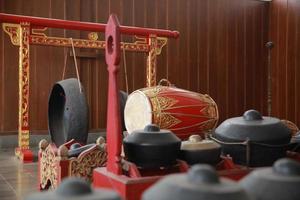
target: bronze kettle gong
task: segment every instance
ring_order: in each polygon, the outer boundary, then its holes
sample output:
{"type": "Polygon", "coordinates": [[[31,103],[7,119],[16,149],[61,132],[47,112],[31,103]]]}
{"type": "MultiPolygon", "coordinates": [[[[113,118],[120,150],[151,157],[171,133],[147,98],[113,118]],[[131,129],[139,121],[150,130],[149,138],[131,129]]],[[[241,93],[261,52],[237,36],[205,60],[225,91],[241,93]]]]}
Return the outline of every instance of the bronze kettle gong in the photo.
{"type": "Polygon", "coordinates": [[[214,168],[208,165],[200,164],[194,166],[185,174],[178,174],[170,175],[166,177],[161,180],[144,192],[142,196],[142,200],[251,200],[247,194],[243,189],[243,188],[236,183],[228,179],[224,178],[219,178],[214,168]]]}
{"type": "Polygon", "coordinates": [[[131,134],[124,138],[123,142],[125,155],[127,160],[135,163],[138,167],[145,168],[154,168],[167,167],[175,164],[180,150],[181,141],[175,134],[168,130],[160,129],[157,125],[151,124],[145,127],[144,130],[137,130],[132,132],[131,134]]]}
{"type": "Polygon", "coordinates": [[[255,170],[243,179],[240,182],[241,186],[255,199],[260,200],[300,200],[300,163],[296,161],[289,159],[285,158],[279,160],[274,163],[273,167],[259,169],[255,170]]]}
{"type": "Polygon", "coordinates": [[[242,117],[237,117],[228,119],[218,126],[212,135],[212,138],[222,145],[222,151],[225,155],[229,154],[233,159],[235,163],[252,167],[269,166],[278,159],[286,156],[286,151],[290,148],[291,132],[278,118],[263,116],[256,110],[249,110],[244,113],[242,117]]]}

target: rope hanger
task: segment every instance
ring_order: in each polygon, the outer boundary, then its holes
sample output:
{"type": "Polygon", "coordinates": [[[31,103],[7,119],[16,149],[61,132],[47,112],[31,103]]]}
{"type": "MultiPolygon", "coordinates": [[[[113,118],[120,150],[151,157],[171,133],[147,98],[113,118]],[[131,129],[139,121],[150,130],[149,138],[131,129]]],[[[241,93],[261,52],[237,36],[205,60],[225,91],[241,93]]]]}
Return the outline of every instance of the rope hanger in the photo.
{"type": "MultiPolygon", "coordinates": [[[[75,48],[74,45],[73,38],[69,38],[69,39],[71,43],[72,50],[74,63],[76,71],[76,74],[78,82],[80,93],[82,92],[82,88],[80,82],[80,77],[78,67],[76,56],[75,48]]],[[[125,48],[123,48],[123,57],[124,69],[125,77],[126,93],[128,94],[129,91],[128,82],[127,66],[126,57],[125,48]]],[[[64,57],[64,65],[62,77],[62,80],[64,80],[66,71],[67,61],[67,57],[68,53],[66,53],[64,57]]]]}
{"type": "MultiPolygon", "coordinates": [[[[81,93],[82,93],[82,89],[80,81],[80,77],[78,67],[76,56],[76,54],[73,40],[74,39],[70,38],[69,39],[71,43],[72,50],[74,63],[76,71],[77,81],[78,79],[78,84],[80,92],[81,93]]],[[[64,61],[64,65],[62,77],[62,81],[63,79],[64,81],[66,69],[67,63],[67,57],[68,53],[66,53],[65,56],[64,61]]]]}

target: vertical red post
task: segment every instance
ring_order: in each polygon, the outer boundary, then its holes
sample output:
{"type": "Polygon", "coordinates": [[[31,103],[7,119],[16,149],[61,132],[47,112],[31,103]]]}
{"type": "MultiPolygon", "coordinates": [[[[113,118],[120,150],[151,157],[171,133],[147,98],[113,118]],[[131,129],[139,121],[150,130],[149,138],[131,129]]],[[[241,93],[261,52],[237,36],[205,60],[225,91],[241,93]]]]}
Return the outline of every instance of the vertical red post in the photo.
{"type": "Polygon", "coordinates": [[[108,66],[109,79],[108,90],[108,100],[107,123],[107,149],[108,153],[107,170],[115,174],[121,175],[122,173],[120,162],[121,162],[121,142],[122,137],[121,132],[121,124],[120,115],[119,100],[118,81],[117,76],[119,68],[120,58],[120,26],[117,17],[114,15],[110,15],[105,31],[105,39],[106,43],[105,56],[106,62],[108,66]]]}

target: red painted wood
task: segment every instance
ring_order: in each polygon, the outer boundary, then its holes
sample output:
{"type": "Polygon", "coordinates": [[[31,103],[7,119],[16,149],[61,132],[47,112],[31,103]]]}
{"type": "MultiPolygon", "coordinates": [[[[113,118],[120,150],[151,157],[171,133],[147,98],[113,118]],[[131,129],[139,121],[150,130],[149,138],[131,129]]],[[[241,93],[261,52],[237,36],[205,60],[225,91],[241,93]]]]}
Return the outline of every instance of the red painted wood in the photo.
{"type": "Polygon", "coordinates": [[[117,75],[119,70],[120,56],[120,26],[117,18],[115,15],[111,15],[108,21],[105,32],[105,39],[106,43],[105,56],[106,62],[108,66],[109,79],[108,94],[108,100],[107,123],[107,149],[108,153],[107,170],[112,173],[120,175],[122,171],[120,166],[121,158],[121,152],[122,138],[121,125],[120,112],[119,99],[118,82],[117,75]]]}
{"type": "Polygon", "coordinates": [[[15,151],[18,152],[19,156],[20,154],[20,160],[24,163],[29,163],[33,162],[33,153],[30,149],[26,149],[16,148],[15,151]]]}
{"type": "Polygon", "coordinates": [[[109,74],[108,97],[107,126],[107,148],[108,158],[106,167],[96,168],[93,173],[93,185],[96,187],[103,187],[113,189],[119,192],[123,199],[128,200],[135,200],[140,199],[143,192],[146,189],[158,180],[165,175],[172,173],[185,172],[187,169],[185,162],[178,162],[180,164],[170,170],[155,170],[147,171],[146,175],[144,178],[141,172],[134,163],[130,163],[125,160],[123,161],[122,165],[127,165],[129,169],[127,173],[122,170],[121,163],[121,125],[119,105],[118,80],[117,75],[118,75],[120,59],[120,26],[117,18],[115,15],[111,15],[107,24],[105,34],[106,47],[105,52],[105,56],[109,74]]]}
{"type": "Polygon", "coordinates": [[[123,176],[118,176],[113,173],[112,173],[105,168],[96,168],[93,172],[93,186],[97,188],[106,188],[113,189],[119,193],[123,200],[138,200],[140,199],[143,192],[144,191],[153,184],[161,178],[160,176],[145,177],[139,178],[130,178],[126,176],[122,175],[123,176]]]}
{"type": "MultiPolygon", "coordinates": [[[[121,196],[123,200],[140,200],[143,192],[152,185],[166,175],[185,172],[188,170],[188,165],[183,161],[178,160],[178,164],[170,168],[162,170],[163,169],[151,170],[140,170],[141,173],[133,174],[125,175],[118,175],[109,171],[108,169],[104,167],[100,168],[96,168],[93,172],[93,186],[97,188],[107,188],[112,189],[118,192],[121,196]]],[[[125,161],[125,163],[129,165],[129,168],[135,169],[135,173],[138,168],[132,163],[125,161]]],[[[129,169],[129,173],[131,173],[130,170],[132,169],[129,169]]]]}
{"type": "MultiPolygon", "coordinates": [[[[93,31],[104,32],[106,24],[75,21],[55,19],[37,17],[18,15],[14,15],[10,14],[0,13],[0,21],[3,22],[13,23],[28,22],[32,25],[42,27],[60,28],[65,29],[78,30],[93,31]]],[[[174,31],[158,29],[143,28],[137,27],[121,26],[119,31],[123,34],[132,35],[145,36],[149,36],[150,34],[154,34],[158,36],[164,37],[177,38],[179,37],[179,33],[178,31],[174,31]]]]}

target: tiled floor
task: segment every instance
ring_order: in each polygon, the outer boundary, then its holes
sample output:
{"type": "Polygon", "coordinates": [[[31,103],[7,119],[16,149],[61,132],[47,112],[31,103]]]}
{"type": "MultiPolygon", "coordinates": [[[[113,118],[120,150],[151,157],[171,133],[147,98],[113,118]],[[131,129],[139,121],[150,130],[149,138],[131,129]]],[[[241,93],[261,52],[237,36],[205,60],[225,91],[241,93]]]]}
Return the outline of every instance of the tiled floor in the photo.
{"type": "Polygon", "coordinates": [[[14,155],[14,149],[0,149],[0,200],[21,200],[27,195],[38,190],[37,166],[37,162],[26,164],[22,164],[14,155]]]}

